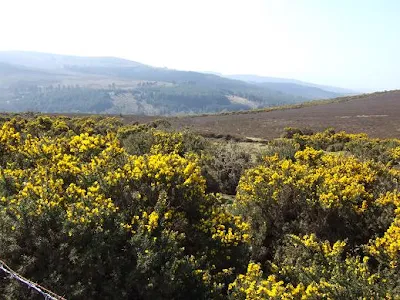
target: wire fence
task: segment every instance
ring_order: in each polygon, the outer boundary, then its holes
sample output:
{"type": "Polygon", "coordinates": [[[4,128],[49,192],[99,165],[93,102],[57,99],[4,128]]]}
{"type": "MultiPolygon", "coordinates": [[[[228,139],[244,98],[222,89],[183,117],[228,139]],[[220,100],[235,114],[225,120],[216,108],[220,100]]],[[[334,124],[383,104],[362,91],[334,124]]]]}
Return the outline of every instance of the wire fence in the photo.
{"type": "Polygon", "coordinates": [[[22,276],[14,271],[3,262],[5,261],[0,260],[0,270],[1,270],[11,278],[15,279],[29,288],[35,291],[40,294],[47,300],[67,300],[63,297],[58,295],[43,287],[38,284],[31,281],[22,276]]]}

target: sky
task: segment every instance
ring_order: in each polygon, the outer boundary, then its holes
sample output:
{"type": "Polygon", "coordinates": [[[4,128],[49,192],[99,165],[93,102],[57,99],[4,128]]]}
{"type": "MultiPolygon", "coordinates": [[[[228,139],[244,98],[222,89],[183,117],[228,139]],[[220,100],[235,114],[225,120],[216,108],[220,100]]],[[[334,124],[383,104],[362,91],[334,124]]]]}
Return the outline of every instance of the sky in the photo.
{"type": "Polygon", "coordinates": [[[264,76],[291,78],[316,83],[368,91],[400,88],[400,1],[396,0],[185,0],[115,0],[109,1],[95,0],[0,0],[0,50],[22,50],[86,56],[116,56],[155,66],[181,70],[210,71],[226,74],[254,74],[264,76]]]}

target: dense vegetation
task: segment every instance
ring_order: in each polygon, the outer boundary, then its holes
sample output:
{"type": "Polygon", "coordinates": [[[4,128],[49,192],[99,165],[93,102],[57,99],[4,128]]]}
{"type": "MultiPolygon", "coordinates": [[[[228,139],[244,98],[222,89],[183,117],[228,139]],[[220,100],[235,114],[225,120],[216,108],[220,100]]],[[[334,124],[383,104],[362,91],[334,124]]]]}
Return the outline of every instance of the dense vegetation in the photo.
{"type": "Polygon", "coordinates": [[[253,107],[259,107],[274,106],[299,102],[307,99],[269,90],[243,83],[218,84],[219,79],[212,79],[204,82],[188,81],[177,82],[173,81],[166,82],[148,81],[142,81],[127,88],[122,88],[112,84],[99,88],[94,88],[76,85],[64,85],[56,84],[44,86],[28,82],[19,82],[12,85],[0,98],[0,109],[7,111],[15,111],[20,112],[29,111],[55,113],[59,112],[68,113],[74,112],[93,113],[122,113],[154,115],[160,114],[169,115],[188,113],[212,113],[225,111],[244,110],[253,107]],[[236,103],[229,100],[234,96],[246,99],[251,106],[245,103],[236,103]]]}
{"type": "Polygon", "coordinates": [[[152,67],[128,60],[106,57],[79,57],[27,52],[14,52],[0,52],[0,111],[16,112],[37,111],[51,113],[59,112],[64,113],[78,112],[85,113],[112,113],[156,115],[170,115],[194,113],[210,113],[258,108],[296,103],[314,99],[337,97],[341,94],[305,86],[270,86],[231,79],[211,74],[152,67]]]}
{"type": "MultiPolygon", "coordinates": [[[[20,274],[70,299],[354,299],[396,299],[400,294],[400,236],[400,204],[399,183],[400,141],[372,139],[363,134],[348,134],[331,130],[314,134],[305,130],[288,129],[285,138],[271,141],[266,150],[248,152],[241,144],[213,142],[188,132],[173,132],[165,121],[158,121],[145,125],[122,125],[117,119],[99,118],[50,118],[41,116],[28,118],[2,118],[0,129],[0,258],[20,274]]],[[[5,299],[36,299],[37,294],[0,273],[0,292],[5,299]]]]}
{"type": "Polygon", "coordinates": [[[103,112],[113,106],[113,102],[109,92],[106,90],[83,88],[78,86],[56,87],[45,88],[32,87],[28,88],[16,88],[14,92],[17,101],[8,107],[17,111],[22,111],[16,107],[20,107],[25,111],[66,112],[70,113],[79,112],[89,112],[98,113],[103,112]]]}

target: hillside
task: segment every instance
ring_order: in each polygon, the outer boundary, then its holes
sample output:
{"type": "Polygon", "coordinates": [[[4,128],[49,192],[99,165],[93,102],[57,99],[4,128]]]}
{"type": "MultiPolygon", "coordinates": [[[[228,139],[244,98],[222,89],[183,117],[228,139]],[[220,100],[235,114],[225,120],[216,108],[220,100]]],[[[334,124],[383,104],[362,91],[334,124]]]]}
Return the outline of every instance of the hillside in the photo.
{"type": "Polygon", "coordinates": [[[55,54],[23,51],[0,51],[0,61],[16,65],[22,65],[29,68],[45,69],[52,70],[62,69],[68,66],[80,66],[103,67],[134,67],[145,66],[145,65],[132,61],[119,58],[109,57],[85,57],[55,54]]]}
{"type": "Polygon", "coordinates": [[[276,87],[269,84],[258,84],[222,77],[217,75],[152,67],[138,62],[112,57],[81,57],[29,52],[0,52],[0,111],[37,111],[49,113],[83,113],[159,115],[193,114],[222,112],[251,109],[297,103],[313,99],[332,98],[343,94],[297,85],[276,87]]]}
{"type": "Polygon", "coordinates": [[[307,86],[299,84],[287,82],[264,82],[257,85],[259,85],[268,88],[272,90],[279,91],[291,95],[297,95],[309,99],[326,99],[338,97],[343,94],[322,89],[317,87],[307,86]]]}
{"type": "Polygon", "coordinates": [[[344,97],[333,100],[309,103],[298,105],[293,108],[238,113],[177,118],[171,120],[174,127],[181,128],[187,127],[204,134],[223,135],[230,135],[244,138],[251,137],[266,139],[272,139],[280,136],[286,127],[303,128],[308,128],[314,131],[320,131],[329,127],[354,133],[364,132],[373,137],[387,138],[391,137],[400,138],[400,90],[382,92],[349,97],[344,97]]]}
{"type": "Polygon", "coordinates": [[[239,74],[237,75],[224,75],[224,77],[237,80],[241,80],[246,82],[258,84],[269,83],[283,83],[294,84],[306,87],[315,88],[321,89],[328,92],[339,94],[355,94],[359,92],[352,90],[338,87],[316,84],[302,81],[294,79],[282,78],[253,75],[243,74],[239,74]]]}

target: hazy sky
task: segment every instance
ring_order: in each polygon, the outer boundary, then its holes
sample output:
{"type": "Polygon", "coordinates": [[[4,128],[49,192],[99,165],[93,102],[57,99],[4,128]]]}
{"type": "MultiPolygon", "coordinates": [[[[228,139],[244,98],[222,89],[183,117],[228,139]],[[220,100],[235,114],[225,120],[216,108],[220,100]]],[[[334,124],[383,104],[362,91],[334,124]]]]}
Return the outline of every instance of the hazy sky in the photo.
{"type": "Polygon", "coordinates": [[[110,1],[94,0],[0,0],[0,50],[29,50],[65,54],[96,56],[117,56],[156,66],[187,70],[220,72],[226,74],[255,74],[268,76],[292,78],[318,83],[353,88],[362,88],[371,90],[400,88],[400,0],[240,0],[114,0],[110,1]]]}

